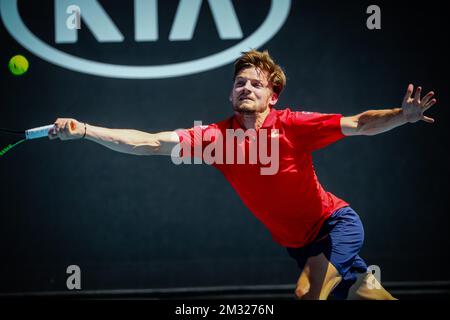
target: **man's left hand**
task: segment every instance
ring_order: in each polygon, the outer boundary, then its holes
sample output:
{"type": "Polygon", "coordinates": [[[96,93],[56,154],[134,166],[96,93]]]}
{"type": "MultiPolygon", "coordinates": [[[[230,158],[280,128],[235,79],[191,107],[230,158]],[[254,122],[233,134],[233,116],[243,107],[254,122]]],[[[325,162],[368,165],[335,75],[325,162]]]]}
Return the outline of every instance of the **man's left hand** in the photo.
{"type": "Polygon", "coordinates": [[[422,114],[436,103],[437,99],[432,98],[435,92],[431,91],[424,96],[422,100],[420,96],[422,88],[419,86],[416,90],[413,97],[414,88],[413,84],[409,84],[403,101],[402,106],[403,113],[407,122],[413,123],[422,120],[428,123],[434,123],[434,119],[433,119],[422,114]]]}

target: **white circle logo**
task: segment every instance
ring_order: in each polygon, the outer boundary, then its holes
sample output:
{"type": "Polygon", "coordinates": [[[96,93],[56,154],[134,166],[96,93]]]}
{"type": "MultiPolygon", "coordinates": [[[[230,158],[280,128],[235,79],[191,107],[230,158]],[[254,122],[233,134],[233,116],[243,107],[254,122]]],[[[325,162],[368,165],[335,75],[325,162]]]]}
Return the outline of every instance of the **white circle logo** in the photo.
{"type": "MultiPolygon", "coordinates": [[[[291,0],[272,0],[269,12],[263,23],[249,36],[233,46],[220,52],[191,61],[161,65],[151,65],[139,66],[119,65],[89,60],[72,55],[54,48],[35,36],[26,26],[19,15],[17,0],[0,0],[1,17],[10,35],[24,47],[39,57],[51,63],[67,69],[88,74],[107,77],[133,79],[153,79],[174,77],[192,74],[217,68],[233,61],[239,57],[241,52],[260,47],[269,40],[280,30],[287,18],[291,7],[291,0]]],[[[228,1],[215,1],[209,0],[210,5],[214,4],[219,8],[228,1]]],[[[87,3],[93,5],[98,3],[82,0],[73,0],[72,3],[87,3]]],[[[82,6],[81,17],[85,10],[82,6]]],[[[180,3],[188,3],[188,1],[181,1],[180,3]]]]}

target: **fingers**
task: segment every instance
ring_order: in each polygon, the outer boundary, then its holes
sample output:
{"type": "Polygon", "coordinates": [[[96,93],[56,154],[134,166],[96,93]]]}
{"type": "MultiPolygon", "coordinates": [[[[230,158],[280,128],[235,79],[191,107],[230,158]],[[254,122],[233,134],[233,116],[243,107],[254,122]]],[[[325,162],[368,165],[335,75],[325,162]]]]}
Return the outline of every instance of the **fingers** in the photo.
{"type": "Polygon", "coordinates": [[[63,123],[62,127],[60,131],[60,139],[62,140],[66,140],[70,139],[71,135],[70,126],[70,120],[66,119],[65,120],[63,123]]]}
{"type": "Polygon", "coordinates": [[[63,138],[67,139],[69,128],[69,123],[70,122],[66,121],[63,126],[63,127],[61,131],[61,140],[63,140],[63,138]]]}
{"type": "Polygon", "coordinates": [[[49,131],[48,136],[50,140],[57,139],[55,138],[59,138],[62,140],[68,140],[72,134],[72,130],[71,129],[72,125],[75,121],[71,119],[61,119],[59,118],[55,120],[54,125],[54,129],[50,130],[49,131]]]}
{"type": "Polygon", "coordinates": [[[54,124],[54,130],[56,134],[56,137],[62,140],[63,140],[63,132],[65,123],[64,119],[57,119],[54,124]]]}
{"type": "MultiPolygon", "coordinates": [[[[421,97],[422,87],[418,86],[414,94],[413,100],[411,101],[414,88],[412,84],[409,84],[407,90],[406,94],[404,98],[404,103],[403,105],[411,104],[412,103],[417,106],[421,107],[422,111],[423,112],[430,108],[432,106],[438,101],[432,97],[436,94],[432,91],[428,92],[421,100],[421,97]]],[[[428,122],[432,123],[432,119],[431,118],[427,118],[428,122]]]]}
{"type": "Polygon", "coordinates": [[[57,138],[57,134],[54,128],[52,129],[50,129],[48,133],[48,138],[51,140],[53,140],[57,138]]]}
{"type": "Polygon", "coordinates": [[[422,106],[425,106],[434,94],[433,90],[432,92],[431,90],[428,94],[427,92],[427,96],[426,94],[421,101],[422,106]]]}
{"type": "MultiPolygon", "coordinates": [[[[48,137],[51,141],[52,140],[56,139],[56,135],[55,126],[54,124],[53,128],[51,128],[48,132],[48,137]]],[[[56,120],[55,121],[56,123],[56,120]]]]}
{"type": "Polygon", "coordinates": [[[433,99],[429,101],[424,105],[426,111],[428,109],[436,103],[438,101],[435,99],[433,99]]]}
{"type": "Polygon", "coordinates": [[[404,99],[404,103],[408,102],[409,99],[411,99],[411,95],[412,95],[414,88],[413,84],[409,84],[407,88],[406,95],[405,93],[404,99]]]}
{"type": "Polygon", "coordinates": [[[421,120],[422,120],[428,123],[434,123],[435,121],[434,119],[426,116],[423,116],[421,120]]]}
{"type": "Polygon", "coordinates": [[[59,119],[57,119],[54,121],[53,128],[48,131],[48,137],[50,140],[54,140],[54,139],[58,138],[58,125],[59,119]]]}
{"type": "Polygon", "coordinates": [[[417,87],[414,97],[414,102],[417,104],[421,103],[420,102],[420,96],[422,88],[420,86],[418,87],[417,87]]]}

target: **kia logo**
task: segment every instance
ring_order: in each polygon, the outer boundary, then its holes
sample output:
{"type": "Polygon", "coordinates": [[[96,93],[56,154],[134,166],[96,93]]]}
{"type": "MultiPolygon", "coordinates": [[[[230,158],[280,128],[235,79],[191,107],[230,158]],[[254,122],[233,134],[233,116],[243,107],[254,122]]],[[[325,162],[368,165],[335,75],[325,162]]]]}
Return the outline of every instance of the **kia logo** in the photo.
{"type": "MultiPolygon", "coordinates": [[[[17,0],[0,0],[0,9],[3,22],[10,35],[24,47],[46,61],[67,69],[98,76],[131,79],[154,79],[174,77],[192,74],[213,69],[227,64],[238,58],[243,51],[247,51],[252,48],[259,48],[268,41],[280,30],[287,18],[291,7],[291,0],[272,0],[268,14],[262,24],[251,34],[247,38],[243,39],[242,31],[231,0],[207,0],[212,13],[211,17],[214,21],[220,40],[241,40],[240,42],[220,52],[196,59],[191,61],[159,65],[147,65],[139,66],[119,65],[89,60],[72,55],[51,46],[40,39],[29,30],[20,17],[17,0]]],[[[125,39],[120,30],[120,26],[115,25],[108,14],[96,0],[54,0],[55,16],[55,43],[76,43],[79,27],[67,28],[69,7],[77,8],[84,26],[88,27],[98,42],[121,42],[125,39]]],[[[202,0],[180,0],[178,5],[169,36],[169,41],[189,41],[193,36],[202,0]]],[[[134,0],[135,20],[135,41],[139,42],[158,41],[157,8],[158,0],[134,0]]]]}

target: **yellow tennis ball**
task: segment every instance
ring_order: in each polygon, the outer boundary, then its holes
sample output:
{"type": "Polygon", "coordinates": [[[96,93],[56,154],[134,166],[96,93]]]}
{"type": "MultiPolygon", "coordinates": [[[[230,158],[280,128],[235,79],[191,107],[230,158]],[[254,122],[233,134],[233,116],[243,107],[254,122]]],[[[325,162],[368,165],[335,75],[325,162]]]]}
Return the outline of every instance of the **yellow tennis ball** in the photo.
{"type": "Polygon", "coordinates": [[[28,60],[23,56],[21,55],[16,55],[11,58],[9,62],[8,67],[12,74],[18,76],[23,74],[28,70],[29,64],[28,60]]]}

